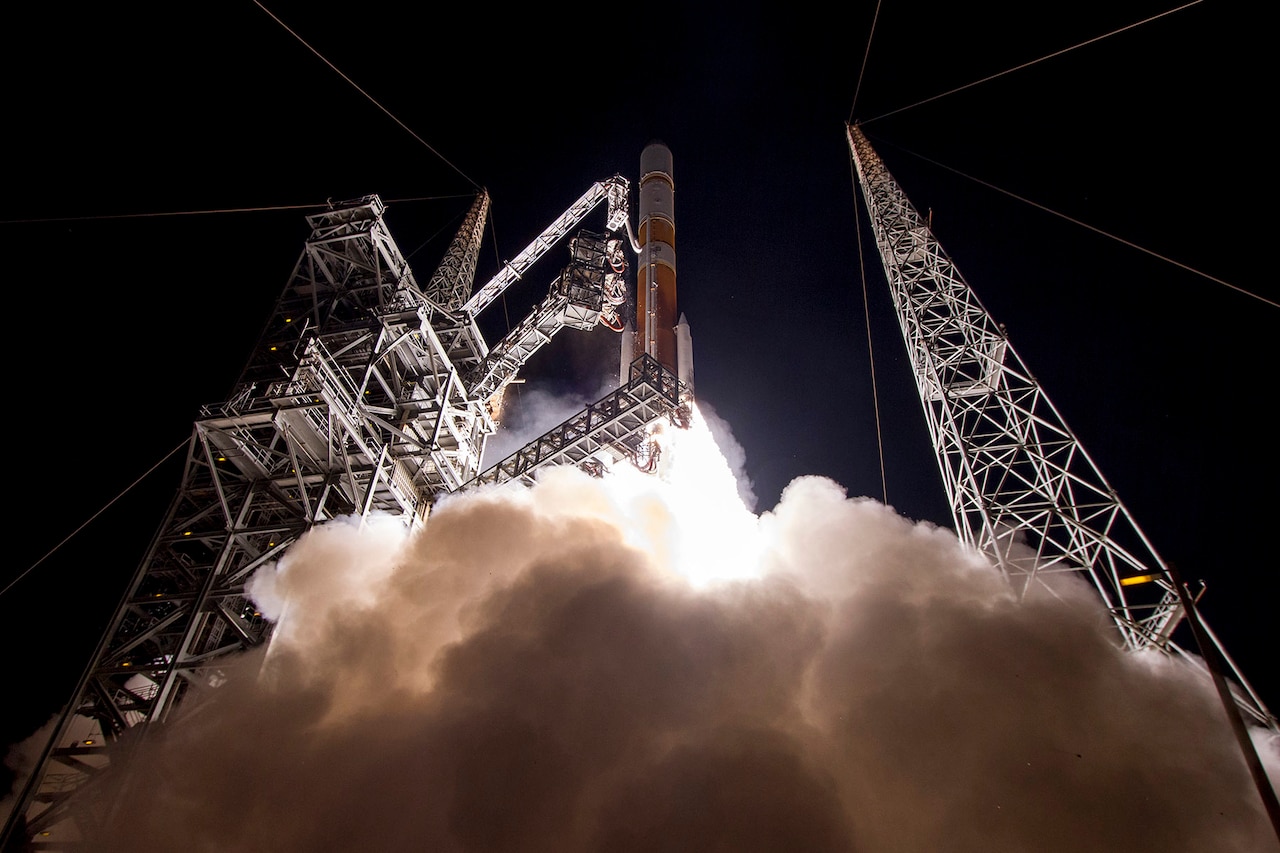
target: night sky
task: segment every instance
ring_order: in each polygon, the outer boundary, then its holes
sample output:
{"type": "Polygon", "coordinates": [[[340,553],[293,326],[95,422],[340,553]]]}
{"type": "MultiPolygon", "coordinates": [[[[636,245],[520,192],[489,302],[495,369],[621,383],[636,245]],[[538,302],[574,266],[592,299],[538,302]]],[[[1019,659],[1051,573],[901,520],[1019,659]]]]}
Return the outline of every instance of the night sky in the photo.
{"type": "MultiPolygon", "coordinates": [[[[92,5],[72,13],[53,6],[10,13],[3,50],[7,165],[0,210],[5,290],[10,300],[8,435],[11,557],[0,581],[15,579],[185,440],[201,405],[225,400],[308,235],[303,206],[375,193],[390,202],[385,220],[421,283],[428,279],[478,185],[492,194],[492,225],[477,278],[487,280],[595,181],[620,173],[635,181],[644,144],[661,139],[674,154],[679,303],[693,330],[697,396],[732,427],[762,512],[797,475],[826,474],[854,494],[884,499],[905,517],[951,526],[949,510],[845,144],[844,122],[856,119],[935,234],[1162,554],[1190,580],[1206,580],[1205,615],[1273,709],[1280,705],[1280,682],[1271,674],[1276,454],[1271,395],[1279,288],[1269,263],[1271,160],[1263,154],[1265,71],[1253,6],[1209,1],[944,97],[935,97],[1168,11],[1170,5],[1126,0],[1105,3],[894,4],[830,7],[737,3],[645,16],[639,6],[521,7],[514,12],[472,3],[442,16],[395,3],[266,5],[386,110],[377,107],[254,3],[92,5]],[[267,207],[297,209],[173,216],[132,215],[267,207]],[[1078,220],[1182,266],[1104,236],[1061,217],[1078,220]]],[[[181,464],[173,458],[0,597],[0,630],[10,654],[4,741],[21,739],[64,703],[177,487],[181,464]]],[[[616,337],[565,331],[529,363],[526,390],[589,396],[617,369],[616,337]]],[[[504,305],[513,324],[545,291],[552,271],[511,288],[504,305]]],[[[484,314],[491,342],[507,328],[500,301],[484,314]]]]}

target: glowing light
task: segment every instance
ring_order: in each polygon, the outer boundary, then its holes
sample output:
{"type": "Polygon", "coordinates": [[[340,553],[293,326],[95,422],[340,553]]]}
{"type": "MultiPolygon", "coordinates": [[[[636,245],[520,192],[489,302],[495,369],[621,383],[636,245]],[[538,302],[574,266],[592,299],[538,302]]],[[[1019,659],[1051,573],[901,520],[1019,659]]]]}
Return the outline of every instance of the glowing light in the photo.
{"type": "Polygon", "coordinates": [[[747,508],[739,495],[736,478],[696,405],[688,429],[661,426],[651,435],[657,450],[656,477],[629,466],[618,466],[604,482],[629,511],[628,534],[634,544],[655,554],[660,564],[667,565],[695,586],[702,587],[715,583],[757,577],[760,573],[760,534],[758,517],[747,508]]]}
{"type": "Polygon", "coordinates": [[[1156,580],[1161,576],[1157,573],[1145,573],[1147,574],[1136,575],[1120,579],[1120,586],[1134,586],[1152,582],[1156,580]]]}

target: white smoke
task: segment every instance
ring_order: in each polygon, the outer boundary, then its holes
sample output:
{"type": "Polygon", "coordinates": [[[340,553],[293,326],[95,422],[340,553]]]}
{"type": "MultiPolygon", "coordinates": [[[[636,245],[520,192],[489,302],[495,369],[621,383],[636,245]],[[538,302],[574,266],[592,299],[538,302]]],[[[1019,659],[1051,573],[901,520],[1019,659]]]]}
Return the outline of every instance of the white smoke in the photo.
{"type": "Polygon", "coordinates": [[[94,849],[193,849],[513,851],[792,850],[817,851],[1264,851],[1278,848],[1210,684],[1189,666],[1166,656],[1121,654],[1092,590],[1071,576],[1019,602],[1001,576],[943,529],[913,522],[822,477],[798,478],[769,513],[749,513],[724,458],[705,459],[710,430],[699,415],[693,430],[665,435],[664,478],[627,473],[596,480],[574,469],[549,469],[535,487],[491,487],[441,500],[417,537],[382,524],[334,523],[312,531],[251,585],[256,602],[280,621],[268,659],[248,658],[221,688],[183,704],[184,716],[139,749],[123,809],[94,849]]]}
{"type": "Polygon", "coordinates": [[[487,440],[482,465],[485,469],[494,465],[559,424],[579,413],[590,403],[600,399],[616,388],[617,379],[602,379],[599,388],[588,392],[557,392],[541,387],[515,383],[507,387],[504,393],[504,405],[497,432],[487,440]]]}

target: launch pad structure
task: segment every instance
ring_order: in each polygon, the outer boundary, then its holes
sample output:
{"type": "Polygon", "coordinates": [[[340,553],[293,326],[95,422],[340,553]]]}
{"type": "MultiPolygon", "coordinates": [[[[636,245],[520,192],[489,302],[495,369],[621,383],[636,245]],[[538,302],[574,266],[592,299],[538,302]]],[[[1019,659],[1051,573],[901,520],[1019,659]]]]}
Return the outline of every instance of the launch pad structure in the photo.
{"type": "MultiPolygon", "coordinates": [[[[693,382],[689,325],[677,311],[671,152],[656,142],[642,153],[638,228],[632,229],[629,213],[630,180],[618,175],[595,184],[490,281],[472,288],[490,198],[481,191],[431,280],[421,287],[383,222],[383,203],[372,195],[306,217],[312,233],[230,399],[202,409],[191,434],[181,486],[21,795],[4,834],[25,833],[31,849],[74,849],[88,827],[108,818],[112,805],[111,756],[169,717],[195,685],[216,683],[229,657],[268,643],[272,627],[246,595],[247,580],[315,525],[342,516],[393,515],[413,529],[423,524],[436,497],[480,485],[532,480],[545,465],[574,465],[597,476],[623,461],[651,471],[658,451],[650,432],[659,422],[687,427],[693,382]],[[591,330],[600,323],[620,333],[618,388],[485,471],[480,465],[503,391],[538,349],[564,328],[591,330]],[[535,309],[491,347],[482,336],[475,317],[555,246],[565,244],[570,258],[535,309]],[[580,227],[601,203],[607,206],[603,231],[580,227]],[[632,299],[628,254],[638,257],[632,299]]],[[[1184,590],[949,258],[857,126],[845,130],[960,540],[988,557],[1020,595],[1064,572],[1086,577],[1107,607],[1121,648],[1164,654],[1205,665],[1180,635],[1197,623],[1184,590]]],[[[1214,652],[1228,665],[1232,706],[1250,723],[1280,733],[1276,720],[1205,625],[1214,652]]]]}
{"type": "Polygon", "coordinates": [[[414,530],[423,525],[436,498],[476,486],[533,478],[546,465],[575,465],[596,476],[623,462],[652,471],[660,452],[651,433],[659,423],[688,427],[690,386],[680,381],[674,336],[618,337],[625,368],[615,391],[486,470],[480,470],[487,441],[496,431],[503,393],[533,355],[563,329],[593,330],[600,323],[620,333],[640,325],[629,317],[628,250],[660,283],[641,296],[675,307],[674,228],[670,151],[654,142],[641,157],[651,189],[641,197],[639,239],[630,225],[630,181],[619,174],[593,184],[515,258],[481,286],[472,288],[490,201],[480,190],[433,276],[421,286],[385,224],[383,202],[375,195],[335,204],[306,218],[311,233],[229,400],[201,408],[189,441],[180,486],[8,820],[3,840],[24,833],[30,849],[75,849],[91,826],[108,820],[116,790],[109,768],[150,726],[168,721],[195,685],[216,685],[229,658],[269,643],[272,627],[245,592],[255,571],[272,563],[312,527],[338,517],[392,516],[414,530]],[[491,347],[484,339],[475,317],[555,247],[567,247],[569,258],[532,311],[491,347]],[[583,223],[603,204],[604,229],[588,230],[583,223]]]}

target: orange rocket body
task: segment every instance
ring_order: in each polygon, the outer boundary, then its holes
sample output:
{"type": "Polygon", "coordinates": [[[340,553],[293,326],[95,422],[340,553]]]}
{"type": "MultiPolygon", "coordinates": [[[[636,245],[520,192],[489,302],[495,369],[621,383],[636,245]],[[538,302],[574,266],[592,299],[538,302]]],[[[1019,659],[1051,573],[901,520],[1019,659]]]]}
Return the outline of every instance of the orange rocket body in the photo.
{"type": "Polygon", "coordinates": [[[646,146],[642,152],[639,188],[639,222],[637,240],[640,247],[636,284],[636,316],[634,330],[634,358],[647,353],[673,372],[679,372],[679,357],[676,330],[677,310],[674,200],[674,186],[671,151],[663,144],[656,141],[646,146]]]}

